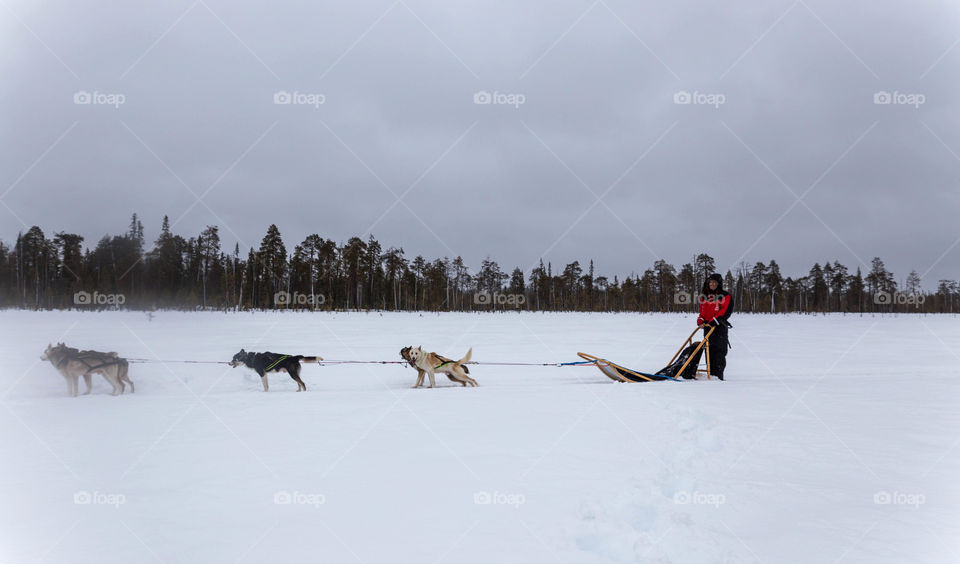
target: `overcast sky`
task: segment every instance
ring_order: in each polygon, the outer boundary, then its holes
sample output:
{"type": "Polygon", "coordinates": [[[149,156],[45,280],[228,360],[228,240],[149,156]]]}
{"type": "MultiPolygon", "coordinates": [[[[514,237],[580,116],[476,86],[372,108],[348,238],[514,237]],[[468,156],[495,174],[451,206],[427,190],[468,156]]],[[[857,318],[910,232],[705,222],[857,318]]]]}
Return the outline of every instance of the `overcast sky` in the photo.
{"type": "Polygon", "coordinates": [[[640,273],[660,257],[678,266],[700,251],[713,255],[723,271],[739,262],[778,260],[785,275],[803,275],[815,261],[839,260],[853,269],[880,255],[900,281],[914,268],[930,290],[940,278],[960,279],[960,6],[950,3],[797,1],[643,3],[618,0],[563,2],[428,2],[420,0],[357,2],[241,2],[221,0],[157,2],[5,2],[0,9],[0,238],[9,244],[29,226],[80,233],[91,247],[102,235],[124,232],[131,212],[140,214],[151,242],[165,214],[184,237],[219,224],[224,248],[258,246],[269,224],[276,222],[289,249],[311,232],[341,242],[371,233],[385,246],[403,246],[408,258],[462,255],[474,271],[488,254],[506,269],[528,269],[542,257],[556,267],[593,258],[600,274],[640,273]]]}

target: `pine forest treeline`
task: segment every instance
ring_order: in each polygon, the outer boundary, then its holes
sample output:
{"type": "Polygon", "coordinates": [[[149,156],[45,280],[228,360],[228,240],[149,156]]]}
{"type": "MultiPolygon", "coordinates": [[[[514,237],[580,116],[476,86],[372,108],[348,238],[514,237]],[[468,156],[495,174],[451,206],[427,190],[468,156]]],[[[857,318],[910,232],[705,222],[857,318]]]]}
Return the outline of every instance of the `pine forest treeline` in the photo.
{"type": "MultiPolygon", "coordinates": [[[[36,225],[20,235],[12,247],[0,241],[0,307],[39,309],[94,307],[205,309],[269,309],[479,311],[497,310],[649,312],[692,311],[704,279],[717,268],[714,259],[704,252],[678,268],[660,259],[641,274],[610,278],[595,272],[592,260],[561,266],[541,262],[528,273],[517,267],[508,272],[488,257],[474,273],[460,257],[430,259],[406,256],[402,248],[384,247],[371,235],[366,241],[356,236],[341,244],[313,233],[288,252],[277,226],[270,225],[258,248],[241,255],[238,244],[230,252],[221,248],[218,226],[210,226],[189,239],[173,233],[165,216],[159,237],[149,247],[145,242],[141,220],[134,214],[126,234],[103,237],[92,249],[83,247],[83,236],[56,231],[50,238],[36,225]],[[83,294],[123,296],[121,301],[77,302],[83,294]]],[[[837,261],[818,263],[802,276],[783,276],[776,261],[739,266],[725,273],[725,288],[733,294],[738,312],[960,312],[958,280],[939,280],[935,292],[923,292],[915,270],[899,284],[880,258],[873,259],[868,272],[847,267],[837,261]]]]}

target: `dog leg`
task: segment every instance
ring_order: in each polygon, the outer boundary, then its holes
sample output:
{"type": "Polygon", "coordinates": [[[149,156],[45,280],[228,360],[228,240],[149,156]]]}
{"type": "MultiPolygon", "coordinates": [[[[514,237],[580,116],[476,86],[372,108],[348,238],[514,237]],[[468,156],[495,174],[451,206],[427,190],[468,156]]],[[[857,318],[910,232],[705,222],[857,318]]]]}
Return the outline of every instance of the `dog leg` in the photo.
{"type": "Polygon", "coordinates": [[[124,363],[120,365],[121,375],[121,380],[126,381],[129,385],[131,389],[131,393],[135,393],[135,388],[133,382],[128,376],[129,366],[125,361],[124,363]]]}
{"type": "Polygon", "coordinates": [[[477,386],[477,382],[471,377],[468,374],[462,367],[458,367],[458,369],[455,369],[456,379],[461,383],[463,387],[469,386],[473,387],[477,386]]]}
{"type": "Polygon", "coordinates": [[[413,388],[417,388],[422,387],[422,386],[424,382],[425,372],[420,369],[416,369],[418,370],[418,374],[417,378],[416,383],[413,387],[413,388]]]}
{"type": "MultiPolygon", "coordinates": [[[[86,388],[84,395],[88,395],[91,393],[92,385],[92,374],[86,373],[83,376],[86,388]]],[[[78,392],[79,378],[75,376],[74,381],[75,392],[74,395],[77,395],[78,392]]]]}
{"type": "Polygon", "coordinates": [[[298,363],[296,366],[291,368],[288,372],[292,379],[296,381],[298,385],[298,389],[297,392],[304,391],[306,390],[306,385],[301,379],[299,375],[300,370],[300,366],[298,363]]]}
{"type": "Polygon", "coordinates": [[[111,395],[116,396],[122,394],[122,388],[119,382],[116,374],[108,370],[101,373],[104,377],[112,387],[111,395]]]}
{"type": "Polygon", "coordinates": [[[116,396],[122,394],[123,388],[123,384],[119,380],[119,378],[115,370],[115,366],[109,368],[104,372],[104,376],[107,378],[113,388],[112,395],[116,396]]]}
{"type": "Polygon", "coordinates": [[[433,371],[428,371],[427,374],[429,375],[430,383],[430,388],[434,388],[435,386],[435,375],[433,371]]]}
{"type": "Polygon", "coordinates": [[[261,379],[264,389],[264,393],[269,391],[269,386],[267,377],[266,373],[257,370],[258,375],[262,378],[261,379]]]}

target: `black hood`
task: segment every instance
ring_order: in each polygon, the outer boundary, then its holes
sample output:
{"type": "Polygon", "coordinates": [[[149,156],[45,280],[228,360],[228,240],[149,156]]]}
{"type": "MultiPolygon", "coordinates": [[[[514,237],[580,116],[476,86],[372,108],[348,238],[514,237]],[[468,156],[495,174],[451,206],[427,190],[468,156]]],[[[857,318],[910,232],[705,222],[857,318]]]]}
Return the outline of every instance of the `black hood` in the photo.
{"type": "Polygon", "coordinates": [[[709,281],[714,280],[718,282],[718,286],[715,293],[723,293],[723,277],[718,273],[714,273],[709,276],[705,281],[702,290],[702,294],[710,294],[709,281]]]}

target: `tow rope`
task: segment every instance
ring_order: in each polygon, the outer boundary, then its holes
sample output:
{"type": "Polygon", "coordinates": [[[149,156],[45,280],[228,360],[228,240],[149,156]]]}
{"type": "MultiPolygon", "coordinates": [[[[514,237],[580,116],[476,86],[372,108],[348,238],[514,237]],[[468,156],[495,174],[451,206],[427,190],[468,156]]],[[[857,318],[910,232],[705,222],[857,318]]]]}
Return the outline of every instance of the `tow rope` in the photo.
{"type": "MultiPolygon", "coordinates": [[[[486,365],[509,366],[531,366],[552,367],[591,365],[595,361],[582,361],[568,362],[546,363],[506,362],[492,362],[470,361],[461,364],[470,365],[486,365]]],[[[362,360],[338,360],[332,359],[330,360],[318,361],[318,364],[400,364],[407,365],[408,361],[362,360]]],[[[436,369],[455,361],[448,361],[435,368],[436,369]]]]}
{"type": "Polygon", "coordinates": [[[158,359],[136,358],[127,358],[126,361],[133,363],[180,363],[203,364],[225,364],[229,365],[231,363],[224,361],[209,361],[187,360],[170,360],[158,359]]]}
{"type": "MultiPolygon", "coordinates": [[[[512,366],[531,366],[548,367],[581,366],[592,365],[596,361],[586,361],[543,363],[511,362],[491,362],[471,361],[462,364],[471,365],[512,366]]],[[[126,358],[129,363],[179,363],[202,364],[230,364],[229,362],[221,361],[187,360],[174,360],[139,358],[126,358]]],[[[408,361],[370,360],[340,360],[333,359],[329,360],[317,361],[317,364],[326,365],[355,364],[398,364],[407,365],[408,361]]],[[[289,358],[289,355],[285,355],[269,367],[268,370],[284,359],[289,358]]]]}

